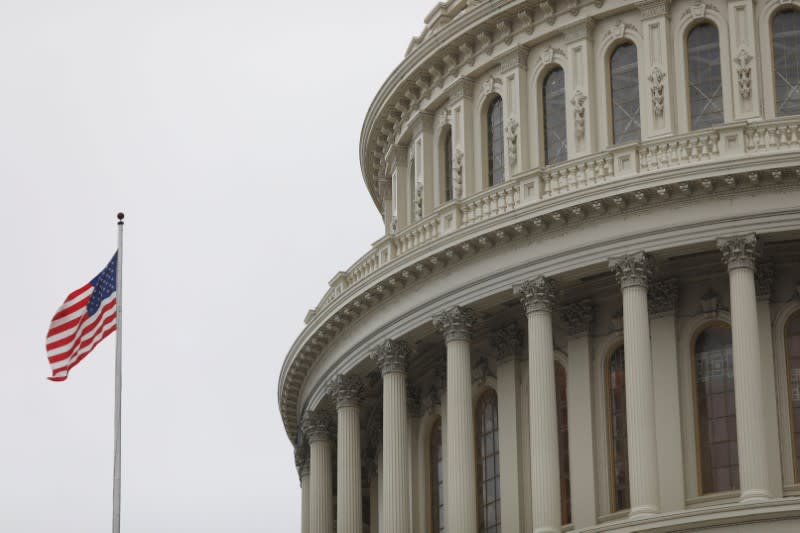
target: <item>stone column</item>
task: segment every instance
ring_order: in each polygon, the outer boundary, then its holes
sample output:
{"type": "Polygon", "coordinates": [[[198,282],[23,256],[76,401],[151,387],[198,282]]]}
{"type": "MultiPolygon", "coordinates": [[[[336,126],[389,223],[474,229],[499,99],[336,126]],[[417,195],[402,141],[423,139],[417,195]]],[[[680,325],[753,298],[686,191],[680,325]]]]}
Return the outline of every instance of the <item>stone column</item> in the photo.
{"type": "Polygon", "coordinates": [[[593,304],[589,299],[561,307],[561,319],[566,323],[569,337],[567,343],[568,360],[567,381],[568,439],[570,474],[570,494],[572,523],[576,530],[596,524],[597,514],[595,475],[594,436],[593,432],[590,328],[593,316],[593,304]]]}
{"type": "Polygon", "coordinates": [[[409,533],[409,476],[407,442],[407,414],[406,373],[409,356],[411,352],[408,342],[387,340],[375,349],[370,356],[380,368],[383,378],[383,440],[382,453],[383,471],[381,533],[409,533]]]}
{"type": "Polygon", "coordinates": [[[470,341],[472,332],[476,323],[476,316],[473,310],[460,307],[453,307],[433,317],[433,324],[445,337],[447,356],[446,416],[447,426],[445,445],[447,461],[445,488],[446,492],[445,509],[447,530],[462,533],[477,533],[476,490],[476,462],[474,425],[471,392],[471,372],[470,341]]]}
{"type": "Polygon", "coordinates": [[[749,235],[718,239],[717,244],[728,267],[730,286],[734,378],[741,502],[752,502],[770,498],[769,481],[769,464],[765,422],[765,408],[762,390],[762,376],[755,283],[754,275],[756,258],[759,254],[758,242],[754,233],[749,235]]]}
{"type": "Polygon", "coordinates": [[[519,450],[522,448],[518,437],[518,414],[517,403],[520,387],[518,370],[520,353],[523,347],[523,333],[516,323],[511,323],[491,334],[490,342],[496,353],[497,367],[498,424],[501,429],[499,436],[500,465],[501,522],[504,533],[522,533],[520,471],[519,450]]]}
{"type": "Polygon", "coordinates": [[[520,297],[528,318],[530,434],[533,532],[538,533],[553,533],[561,531],[560,479],[554,357],[552,327],[552,315],[557,289],[554,280],[541,276],[525,282],[513,290],[520,297]]]}
{"type": "Polygon", "coordinates": [[[650,258],[643,252],[611,259],[608,266],[615,272],[622,289],[626,395],[630,498],[631,502],[630,519],[650,516],[659,512],[659,482],[658,477],[652,363],[647,292],[652,270],[650,258]]]}
{"type": "Polygon", "coordinates": [[[301,533],[310,533],[309,517],[310,493],[310,477],[309,450],[307,445],[301,445],[295,448],[295,462],[300,480],[301,488],[301,533]]]}
{"type": "Polygon", "coordinates": [[[333,533],[333,490],[331,446],[333,423],[331,415],[323,411],[308,411],[304,417],[302,423],[303,431],[310,444],[310,533],[333,533]]]}
{"type": "Polygon", "coordinates": [[[336,525],[337,533],[361,533],[362,522],[361,467],[359,405],[363,397],[364,386],[359,377],[341,374],[334,377],[328,388],[329,395],[335,400],[338,420],[337,443],[337,516],[336,525]]]}
{"type": "Polygon", "coordinates": [[[410,467],[409,498],[411,531],[421,531],[421,525],[425,523],[426,509],[424,494],[425,483],[427,479],[424,461],[425,454],[421,452],[420,442],[421,436],[421,418],[423,414],[421,390],[416,386],[408,385],[407,390],[408,437],[408,459],[410,467]]]}

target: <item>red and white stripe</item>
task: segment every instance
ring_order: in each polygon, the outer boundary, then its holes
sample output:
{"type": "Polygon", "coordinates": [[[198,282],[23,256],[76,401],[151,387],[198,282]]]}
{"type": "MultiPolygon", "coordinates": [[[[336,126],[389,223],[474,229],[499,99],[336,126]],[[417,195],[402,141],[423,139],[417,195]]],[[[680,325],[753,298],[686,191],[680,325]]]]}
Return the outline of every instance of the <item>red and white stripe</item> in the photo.
{"type": "Polygon", "coordinates": [[[116,330],[116,292],[110,294],[101,304],[93,316],[88,315],[87,305],[95,288],[89,283],[70,294],[55,314],[51,322],[47,337],[47,352],[53,375],[49,379],[53,381],[62,381],[66,379],[69,371],[91,352],[94,347],[107,336],[116,330]]]}

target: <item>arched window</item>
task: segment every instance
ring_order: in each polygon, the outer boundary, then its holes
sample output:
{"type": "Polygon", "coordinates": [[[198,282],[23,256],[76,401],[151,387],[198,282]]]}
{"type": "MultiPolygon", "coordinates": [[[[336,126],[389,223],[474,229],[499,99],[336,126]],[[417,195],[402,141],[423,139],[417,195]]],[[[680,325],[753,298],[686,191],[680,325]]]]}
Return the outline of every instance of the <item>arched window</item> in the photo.
{"type": "Polygon", "coordinates": [[[444,486],[443,453],[441,422],[440,417],[434,424],[431,430],[429,445],[429,453],[430,491],[431,532],[438,533],[444,531],[444,486]]]}
{"type": "Polygon", "coordinates": [[[611,500],[611,508],[613,512],[630,508],[626,410],[624,356],[624,346],[619,346],[608,358],[607,375],[609,441],[611,464],[610,468],[611,500]]]}
{"type": "Polygon", "coordinates": [[[687,52],[691,129],[696,130],[710,127],[724,122],[723,105],[722,80],[720,62],[719,36],[717,28],[709,23],[703,23],[690,30],[687,39],[687,52]]]}
{"type": "Polygon", "coordinates": [[[504,155],[503,122],[503,106],[502,99],[497,95],[489,106],[487,112],[488,152],[488,168],[489,186],[500,184],[504,181],[504,155]]]}
{"type": "Polygon", "coordinates": [[[785,332],[788,391],[789,389],[790,423],[792,438],[792,451],[794,463],[795,481],[800,481],[800,312],[796,312],[787,323],[785,332]]]}
{"type": "Polygon", "coordinates": [[[564,368],[561,364],[557,363],[555,365],[556,389],[557,421],[558,431],[561,503],[562,524],[569,524],[571,520],[570,487],[569,468],[567,403],[567,385],[566,372],[564,368]]]}
{"type": "Polygon", "coordinates": [[[556,164],[567,160],[566,110],[565,75],[562,68],[556,67],[545,77],[542,89],[543,97],[543,124],[545,140],[545,161],[547,165],[556,164]]]}
{"type": "Polygon", "coordinates": [[[478,401],[476,412],[477,444],[479,492],[479,533],[500,533],[500,483],[499,460],[497,395],[491,390],[484,393],[478,401]]]}
{"type": "Polygon", "coordinates": [[[739,489],[739,481],[736,419],[731,330],[726,324],[715,324],[704,329],[696,337],[693,348],[696,391],[695,398],[701,494],[705,494],[739,489]]]}
{"type": "Polygon", "coordinates": [[[800,114],[800,53],[800,11],[793,9],[776,13],[772,23],[773,51],[775,82],[776,115],[780,116],[800,114]]]}
{"type": "Polygon", "coordinates": [[[610,57],[610,71],[611,93],[614,144],[622,144],[640,140],[640,113],[637,50],[633,43],[619,44],[610,57]]]}
{"type": "Polygon", "coordinates": [[[443,163],[444,191],[445,201],[449,201],[453,199],[453,161],[452,138],[452,131],[450,127],[447,127],[444,137],[443,148],[442,147],[443,163]]]}

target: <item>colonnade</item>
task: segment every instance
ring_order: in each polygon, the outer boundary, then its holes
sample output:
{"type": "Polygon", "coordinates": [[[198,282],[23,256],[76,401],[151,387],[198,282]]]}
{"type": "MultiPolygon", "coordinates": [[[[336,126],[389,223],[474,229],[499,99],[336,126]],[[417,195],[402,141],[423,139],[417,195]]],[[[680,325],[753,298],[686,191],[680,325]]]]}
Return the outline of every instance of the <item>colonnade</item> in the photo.
{"type": "MultiPolygon", "coordinates": [[[[540,276],[513,287],[527,314],[530,399],[529,419],[530,437],[531,492],[529,502],[520,501],[518,471],[509,470],[501,452],[501,477],[504,505],[512,505],[511,523],[504,522],[504,531],[522,531],[519,509],[531,506],[534,533],[561,532],[560,476],[552,317],[559,288],[553,279],[540,276]]],[[[659,482],[648,290],[653,280],[653,258],[642,252],[609,259],[609,268],[615,273],[622,292],[630,498],[630,520],[659,514],[659,482]]],[[[729,271],[741,502],[751,502],[769,498],[768,447],[765,435],[757,308],[754,272],[759,249],[755,234],[718,239],[717,244],[729,271]]],[[[432,317],[433,326],[442,334],[446,347],[446,437],[443,444],[448,466],[445,470],[445,522],[447,531],[474,533],[478,530],[475,465],[476,458],[472,396],[471,341],[477,320],[474,310],[454,306],[432,317]]],[[[381,533],[409,533],[416,528],[411,524],[411,477],[409,465],[408,405],[406,376],[411,347],[402,340],[385,340],[369,354],[381,371],[383,388],[382,447],[378,493],[381,533]]],[[[363,385],[357,376],[337,375],[329,385],[329,393],[336,403],[338,426],[336,433],[337,467],[337,533],[362,533],[361,456],[359,433],[359,404],[363,395],[363,385]]],[[[307,411],[301,425],[309,448],[298,457],[303,499],[302,533],[334,533],[332,458],[334,431],[333,418],[329,413],[307,411]]],[[[514,366],[510,365],[522,345],[521,333],[508,328],[493,335],[492,342],[498,353],[498,396],[501,424],[511,423],[517,438],[514,366]]],[[[567,307],[586,322],[592,305],[583,301],[567,307]]],[[[588,385],[587,376],[571,376],[570,384],[588,385]]],[[[588,346],[575,344],[577,356],[588,357],[588,346]]],[[[502,453],[516,453],[515,446],[501,443],[502,453]]],[[[575,435],[570,432],[570,449],[575,435]]]]}

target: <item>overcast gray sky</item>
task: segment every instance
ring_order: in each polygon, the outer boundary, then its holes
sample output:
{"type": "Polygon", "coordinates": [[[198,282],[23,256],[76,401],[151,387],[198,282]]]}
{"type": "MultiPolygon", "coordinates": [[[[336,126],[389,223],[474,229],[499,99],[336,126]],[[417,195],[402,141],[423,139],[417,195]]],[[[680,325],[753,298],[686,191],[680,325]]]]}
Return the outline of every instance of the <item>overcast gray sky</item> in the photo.
{"type": "Polygon", "coordinates": [[[116,247],[115,212],[127,212],[124,265],[123,532],[299,532],[299,487],[290,446],[279,418],[276,395],[279,367],[309,308],[315,306],[334,274],[350,265],[380,236],[383,227],[359,175],[357,144],[366,109],[383,80],[400,61],[411,36],[419,32],[433,0],[373,0],[281,2],[266,0],[0,0],[0,273],[6,287],[0,317],[0,532],[110,532],[113,422],[113,337],[106,340],[61,383],[49,383],[44,341],[51,315],[67,295],[101,271],[116,247]]]}

